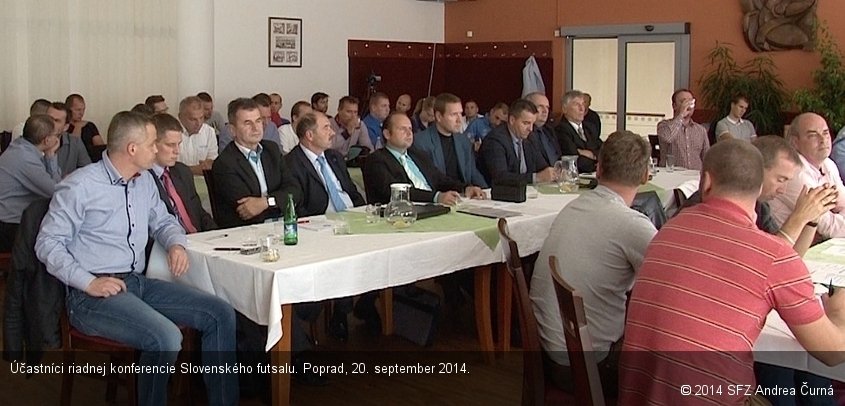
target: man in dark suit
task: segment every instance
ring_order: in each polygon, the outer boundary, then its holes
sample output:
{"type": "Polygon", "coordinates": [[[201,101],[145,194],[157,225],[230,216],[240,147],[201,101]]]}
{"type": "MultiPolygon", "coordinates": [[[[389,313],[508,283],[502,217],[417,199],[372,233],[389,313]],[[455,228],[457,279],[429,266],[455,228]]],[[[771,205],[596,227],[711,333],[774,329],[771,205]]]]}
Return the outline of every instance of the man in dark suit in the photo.
{"type": "Polygon", "coordinates": [[[479,167],[490,185],[501,181],[510,182],[523,181],[527,183],[537,183],[555,181],[554,169],[546,162],[534,140],[530,138],[537,115],[537,109],[534,104],[526,100],[521,99],[512,103],[509,110],[507,123],[502,124],[492,130],[483,140],[479,153],[479,167]]]}
{"type": "Polygon", "coordinates": [[[262,140],[264,128],[262,116],[255,101],[251,99],[239,98],[229,103],[228,110],[229,124],[235,140],[226,146],[212,166],[212,173],[214,180],[214,192],[211,200],[217,205],[216,221],[220,227],[225,228],[261,223],[268,219],[280,217],[289,193],[293,195],[295,202],[299,199],[300,193],[288,171],[284,170],[280,148],[275,142],[262,140]]]}
{"type": "Polygon", "coordinates": [[[563,105],[564,111],[563,116],[555,130],[563,155],[578,155],[577,165],[579,173],[595,172],[599,152],[603,143],[592,125],[585,125],[584,119],[585,113],[584,94],[577,90],[569,90],[563,97],[563,105]]]}
{"type": "Polygon", "coordinates": [[[591,132],[599,136],[601,135],[601,120],[597,112],[591,109],[591,95],[588,93],[583,93],[585,110],[584,123],[586,126],[591,127],[591,132]]]}
{"type": "MultiPolygon", "coordinates": [[[[336,134],[328,118],[321,112],[311,112],[298,118],[295,130],[299,139],[299,144],[284,158],[286,169],[291,173],[297,188],[302,191],[302,197],[296,204],[297,215],[303,217],[323,214],[327,212],[342,212],[352,207],[364,205],[365,201],[352,181],[345,164],[343,156],[330,148],[336,134]]],[[[348,315],[352,310],[352,297],[334,300],[333,313],[329,323],[329,333],[343,342],[348,338],[348,315]]]]}
{"type": "Polygon", "coordinates": [[[452,205],[456,204],[460,198],[459,192],[464,192],[467,198],[483,198],[483,192],[479,187],[466,184],[452,178],[439,170],[425,153],[413,147],[413,134],[410,120],[403,114],[394,112],[390,114],[383,124],[383,133],[385,147],[368,156],[362,169],[367,198],[370,203],[388,203],[390,199],[390,184],[395,183],[405,183],[414,185],[410,191],[410,200],[417,202],[431,202],[452,205]]]}
{"type": "Polygon", "coordinates": [[[536,107],[538,112],[533,131],[529,138],[538,146],[543,157],[547,164],[553,167],[558,160],[560,160],[561,154],[560,147],[556,138],[554,129],[549,122],[550,103],[546,95],[540,92],[534,92],[525,96],[525,99],[533,103],[536,107]]]}
{"type": "Polygon", "coordinates": [[[461,133],[462,122],[461,117],[463,108],[460,98],[450,93],[444,93],[437,96],[434,103],[435,122],[426,129],[415,134],[413,144],[415,148],[427,152],[437,168],[451,177],[464,183],[486,188],[487,183],[475,165],[474,151],[468,138],[461,133]]]}
{"type": "Polygon", "coordinates": [[[300,142],[284,159],[297,187],[302,193],[302,197],[297,203],[297,216],[304,217],[323,214],[327,212],[341,212],[347,209],[365,204],[364,199],[358,191],[349,174],[342,155],[336,151],[330,149],[335,133],[328,118],[323,113],[313,112],[300,117],[295,130],[300,142]]]}
{"type": "Polygon", "coordinates": [[[149,171],[155,178],[159,193],[169,212],[175,216],[187,233],[200,232],[218,228],[212,217],[202,206],[201,200],[197,193],[194,182],[194,178],[189,167],[182,163],[177,161],[182,140],[182,130],[180,122],[174,117],[166,113],[160,113],[153,116],[152,120],[157,132],[156,145],[157,149],[156,162],[149,171]]]}

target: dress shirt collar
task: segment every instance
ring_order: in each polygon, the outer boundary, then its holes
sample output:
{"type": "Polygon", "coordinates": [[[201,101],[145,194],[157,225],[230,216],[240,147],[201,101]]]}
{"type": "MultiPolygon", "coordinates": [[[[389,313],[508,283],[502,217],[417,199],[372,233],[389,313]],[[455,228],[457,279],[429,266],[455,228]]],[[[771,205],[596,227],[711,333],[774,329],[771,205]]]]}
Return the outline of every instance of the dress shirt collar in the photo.
{"type": "Polygon", "coordinates": [[[307,148],[303,146],[300,147],[310,162],[315,166],[319,165],[319,163],[317,163],[317,159],[321,156],[325,157],[324,156],[324,152],[319,155],[315,154],[314,152],[307,148]]]}
{"type": "Polygon", "coordinates": [[[584,127],[582,126],[583,120],[581,123],[577,123],[567,119],[567,120],[572,127],[577,131],[578,129],[584,127]]]}
{"type": "Polygon", "coordinates": [[[512,141],[514,145],[520,144],[523,140],[511,132],[509,127],[508,126],[508,131],[512,141]]]}
{"type": "Polygon", "coordinates": [[[155,175],[155,177],[160,179],[163,174],[165,170],[165,168],[157,163],[155,163],[151,169],[155,175]]]}
{"type": "MultiPolygon", "coordinates": [[[[249,161],[249,156],[252,151],[253,153],[253,151],[243,146],[236,141],[233,141],[238,149],[243,154],[245,158],[249,161]]],[[[259,143],[256,147],[255,153],[260,157],[262,152],[263,152],[263,146],[259,143]]]]}
{"type": "Polygon", "coordinates": [[[385,147],[396,159],[401,161],[401,157],[405,156],[406,158],[407,156],[407,150],[403,151],[400,151],[391,146],[387,145],[385,147]]]}
{"type": "Polygon", "coordinates": [[[124,185],[138,177],[141,174],[139,173],[134,174],[131,178],[127,180],[122,177],[117,169],[113,165],[111,161],[108,156],[108,150],[102,152],[103,153],[101,162],[107,174],[112,185],[124,185]]]}
{"type": "Polygon", "coordinates": [[[813,169],[813,172],[817,178],[818,177],[826,175],[824,171],[824,163],[823,161],[819,167],[811,163],[806,159],[804,155],[799,153],[799,156],[804,167],[813,169]]]}

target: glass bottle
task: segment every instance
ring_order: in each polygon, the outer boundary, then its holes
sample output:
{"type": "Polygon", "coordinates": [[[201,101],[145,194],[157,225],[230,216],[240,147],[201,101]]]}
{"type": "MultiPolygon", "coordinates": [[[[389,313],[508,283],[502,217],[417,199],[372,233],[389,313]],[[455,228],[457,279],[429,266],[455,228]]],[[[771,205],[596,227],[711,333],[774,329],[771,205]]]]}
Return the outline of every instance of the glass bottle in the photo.
{"type": "Polygon", "coordinates": [[[298,242],[298,234],[297,217],[292,194],[288,193],[287,198],[284,215],[284,235],[283,240],[285,245],[296,245],[298,242]]]}
{"type": "Polygon", "coordinates": [[[416,219],[416,213],[413,205],[410,200],[410,194],[411,184],[395,183],[390,185],[391,191],[391,199],[385,209],[385,218],[387,223],[397,228],[404,228],[413,224],[416,219]]]}

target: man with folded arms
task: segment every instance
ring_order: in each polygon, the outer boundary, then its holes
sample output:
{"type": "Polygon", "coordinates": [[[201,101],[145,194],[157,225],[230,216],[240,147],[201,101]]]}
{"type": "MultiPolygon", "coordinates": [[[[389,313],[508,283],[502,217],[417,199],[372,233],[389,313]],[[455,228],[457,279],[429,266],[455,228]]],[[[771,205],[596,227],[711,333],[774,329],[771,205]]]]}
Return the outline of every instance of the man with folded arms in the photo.
{"type": "Polygon", "coordinates": [[[464,183],[487,188],[487,183],[476,166],[472,146],[468,138],[463,136],[460,131],[462,107],[460,98],[450,93],[444,93],[437,96],[434,103],[435,124],[414,135],[414,147],[426,152],[440,171],[445,173],[451,177],[464,183]]]}
{"type": "MultiPolygon", "coordinates": [[[[282,144],[277,126],[271,121],[271,101],[270,96],[265,93],[259,93],[251,98],[257,103],[258,109],[263,121],[262,139],[275,142],[281,148],[282,144]]],[[[233,134],[229,126],[224,126],[221,130],[217,142],[217,146],[220,153],[230,144],[233,139],[233,134]]]]}
{"type": "Polygon", "coordinates": [[[845,237],[845,190],[836,165],[829,157],[831,150],[831,141],[829,129],[825,119],[814,113],[804,113],[794,118],[786,138],[798,152],[803,165],[798,174],[787,185],[784,193],[776,198],[771,203],[772,213],[777,222],[784,222],[794,209],[799,196],[804,188],[812,188],[825,185],[835,188],[839,198],[835,206],[820,217],[817,224],[817,233],[826,238],[845,237]]]}
{"type": "Polygon", "coordinates": [[[153,176],[161,198],[170,214],[174,215],[188,234],[216,229],[217,227],[211,215],[203,208],[194,183],[194,178],[189,168],[184,164],[177,161],[182,141],[180,124],[177,119],[166,113],[153,115],[152,120],[157,132],[156,143],[157,151],[154,165],[149,171],[153,176]]]}
{"type": "Polygon", "coordinates": [[[460,199],[459,192],[463,192],[467,198],[483,198],[483,192],[479,187],[466,184],[452,178],[439,170],[426,154],[413,147],[413,134],[410,120],[405,114],[393,112],[389,115],[384,123],[383,135],[385,140],[385,147],[368,156],[362,169],[368,203],[388,203],[390,199],[390,185],[394,183],[403,183],[412,184],[410,199],[415,202],[438,203],[454,206],[460,199]]]}
{"type": "Polygon", "coordinates": [[[22,137],[15,139],[0,157],[0,252],[11,252],[14,241],[24,210],[33,202],[39,199],[51,197],[62,176],[56,153],[59,147],[59,141],[53,119],[45,114],[35,114],[25,121],[22,137]]]}
{"type": "Polygon", "coordinates": [[[657,231],[647,216],[630,208],[639,187],[647,182],[650,146],[641,136],[627,131],[611,134],[600,152],[597,171],[598,185],[594,190],[587,191],[565,207],[557,216],[537,260],[531,283],[530,294],[540,333],[542,346],[551,361],[546,364],[553,383],[565,391],[573,392],[573,382],[559,307],[548,261],[550,254],[559,259],[559,276],[583,295],[587,322],[600,372],[603,389],[609,396],[615,396],[617,387],[618,355],[624,328],[627,294],[642,263],[647,246],[657,231]]]}
{"type": "MultiPolygon", "coordinates": [[[[178,278],[188,271],[185,234],[175,217],[169,214],[159,197],[152,177],[147,171],[156,161],[156,129],[148,119],[136,113],[121,112],[114,117],[109,127],[107,151],[100,162],[79,169],[59,184],[36,241],[35,252],[50,273],[68,286],[67,297],[68,318],[71,325],[85,334],[107,338],[140,350],[139,366],[153,369],[154,373],[138,373],[138,403],[142,405],[166,405],[169,373],[161,369],[174,365],[183,340],[178,324],[198,330],[202,339],[203,365],[216,368],[235,364],[235,314],[231,307],[219,298],[186,286],[149,278],[144,275],[145,249],[149,235],[165,247],[171,273],[178,278]]],[[[207,372],[204,376],[210,405],[234,405],[239,402],[237,374],[207,372]]]]}
{"type": "Polygon", "coordinates": [[[564,110],[562,118],[555,131],[562,155],[577,155],[577,168],[580,173],[594,173],[598,154],[602,146],[602,141],[592,125],[588,125],[584,120],[586,111],[584,93],[577,90],[570,90],[564,94],[562,101],[564,110]]]}
{"type": "Polygon", "coordinates": [[[538,110],[534,104],[526,100],[521,99],[516,101],[509,107],[508,122],[495,128],[485,138],[479,151],[479,166],[488,183],[492,185],[500,181],[509,182],[540,183],[555,180],[554,168],[547,164],[533,139],[529,138],[536,120],[538,110]]]}
{"type": "Polygon", "coordinates": [[[703,203],[684,210],[657,233],[649,246],[634,285],[628,309],[620,368],[619,405],[671,404],[722,404],[727,405],[764,404],[755,396],[748,397],[745,391],[728,391],[728,385],[755,385],[752,348],[770,311],[775,309],[799,342],[811,355],[830,366],[845,362],[845,295],[822,296],[820,304],[805,264],[790,246],[781,240],[758,229],[754,222],[756,205],[763,181],[763,160],[759,151],[748,142],[731,139],[716,143],[704,157],[700,183],[703,203]],[[690,397],[684,395],[683,384],[726,389],[690,397]]]}
{"type": "Polygon", "coordinates": [[[214,161],[218,156],[217,137],[212,127],[205,123],[205,114],[201,98],[193,96],[184,99],[180,102],[178,116],[183,128],[182,143],[178,160],[189,167],[194,175],[201,176],[204,170],[210,169],[214,161]]]}

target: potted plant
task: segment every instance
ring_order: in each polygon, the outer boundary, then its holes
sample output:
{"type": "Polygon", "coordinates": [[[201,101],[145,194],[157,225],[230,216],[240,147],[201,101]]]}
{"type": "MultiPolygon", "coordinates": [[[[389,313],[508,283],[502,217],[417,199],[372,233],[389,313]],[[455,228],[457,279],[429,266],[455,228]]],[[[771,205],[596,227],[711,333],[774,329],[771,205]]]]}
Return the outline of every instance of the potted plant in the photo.
{"type": "Polygon", "coordinates": [[[833,136],[845,125],[845,79],[845,69],[842,62],[842,54],[825,25],[820,25],[816,50],[821,58],[821,65],[813,74],[814,89],[800,89],[794,93],[793,99],[800,112],[815,112],[825,118],[833,136]]]}
{"type": "Polygon", "coordinates": [[[714,123],[730,112],[731,99],[737,95],[744,95],[748,100],[750,107],[745,117],[754,124],[759,135],[780,134],[783,127],[782,108],[786,105],[787,97],[783,84],[777,74],[774,63],[768,55],[758,56],[741,65],[733,57],[731,44],[718,42],[708,55],[708,63],[709,71],[699,79],[700,93],[706,107],[715,112],[711,119],[714,123]]]}

